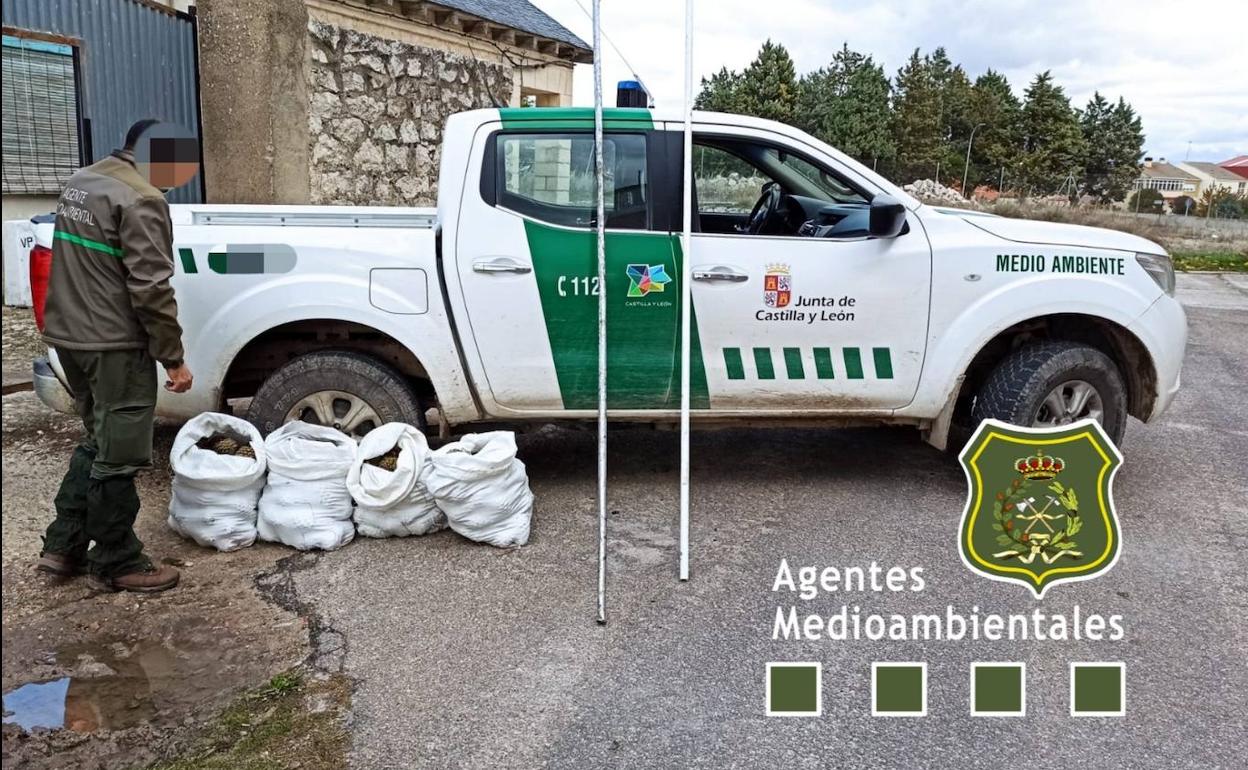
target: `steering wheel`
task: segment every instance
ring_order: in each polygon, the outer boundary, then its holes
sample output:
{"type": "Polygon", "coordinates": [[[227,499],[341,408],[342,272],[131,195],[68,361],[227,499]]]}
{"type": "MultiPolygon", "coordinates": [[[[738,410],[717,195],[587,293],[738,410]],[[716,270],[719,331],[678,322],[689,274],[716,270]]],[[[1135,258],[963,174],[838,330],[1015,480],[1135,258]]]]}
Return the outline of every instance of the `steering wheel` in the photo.
{"type": "Polygon", "coordinates": [[[783,191],[779,183],[773,181],[765,184],[762,188],[762,193],[753,208],[745,225],[742,226],[741,231],[748,234],[759,234],[762,230],[777,213],[783,196],[783,191]]]}

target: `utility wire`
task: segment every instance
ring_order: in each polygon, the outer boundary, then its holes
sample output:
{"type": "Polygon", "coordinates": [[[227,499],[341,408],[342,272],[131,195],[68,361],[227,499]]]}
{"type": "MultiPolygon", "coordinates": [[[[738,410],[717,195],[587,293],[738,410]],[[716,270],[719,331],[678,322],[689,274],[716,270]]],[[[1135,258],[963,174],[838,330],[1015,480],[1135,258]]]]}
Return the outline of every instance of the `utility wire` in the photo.
{"type": "MultiPolygon", "coordinates": [[[[652,107],[653,105],[653,94],[647,86],[644,81],[616,44],[605,32],[600,30],[601,37],[607,41],[615,52],[621,59],[632,75],[641,85],[649,97],[652,107]]],[[[593,21],[593,16],[591,12],[587,10],[580,0],[574,0],[583,13],[593,21]]]]}

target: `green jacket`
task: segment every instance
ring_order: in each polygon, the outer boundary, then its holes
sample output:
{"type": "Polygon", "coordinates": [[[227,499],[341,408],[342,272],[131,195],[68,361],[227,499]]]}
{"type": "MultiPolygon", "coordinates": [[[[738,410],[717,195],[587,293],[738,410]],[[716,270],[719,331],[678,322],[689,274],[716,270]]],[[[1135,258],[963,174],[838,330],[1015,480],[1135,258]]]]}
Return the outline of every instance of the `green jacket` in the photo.
{"type": "Polygon", "coordinates": [[[132,153],[120,151],[72,175],[57,205],[51,274],[45,307],[44,339],[49,345],[76,350],[147,349],[153,358],[168,368],[180,364],[184,357],[174,291],[169,282],[173,273],[172,230],[169,207],[160,190],[151,185],[136,169],[132,153]]]}

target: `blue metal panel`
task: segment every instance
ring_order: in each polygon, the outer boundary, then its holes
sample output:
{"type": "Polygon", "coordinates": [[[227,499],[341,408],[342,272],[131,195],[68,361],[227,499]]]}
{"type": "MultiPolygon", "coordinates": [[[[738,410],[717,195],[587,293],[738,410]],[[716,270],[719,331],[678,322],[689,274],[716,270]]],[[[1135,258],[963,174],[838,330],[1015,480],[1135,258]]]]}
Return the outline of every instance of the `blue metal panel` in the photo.
{"type": "MultiPolygon", "coordinates": [[[[195,18],[136,0],[3,0],[3,26],[77,39],[80,69],[80,110],[82,118],[90,121],[92,163],[123,144],[125,132],[134,121],[151,116],[181,126],[198,137],[200,132],[195,18]]],[[[202,163],[199,177],[168,195],[170,202],[185,203],[202,202],[202,163]]]]}

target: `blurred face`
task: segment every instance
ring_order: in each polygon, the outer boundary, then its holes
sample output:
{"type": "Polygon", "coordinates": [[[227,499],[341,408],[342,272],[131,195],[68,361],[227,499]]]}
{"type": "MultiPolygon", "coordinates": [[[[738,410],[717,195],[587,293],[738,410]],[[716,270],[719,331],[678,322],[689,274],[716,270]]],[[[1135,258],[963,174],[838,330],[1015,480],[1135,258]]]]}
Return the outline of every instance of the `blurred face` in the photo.
{"type": "Polygon", "coordinates": [[[150,129],[139,141],[135,148],[136,168],[156,187],[165,191],[184,185],[198,173],[200,159],[198,139],[193,135],[177,127],[166,124],[158,124],[150,129]]]}

